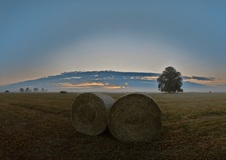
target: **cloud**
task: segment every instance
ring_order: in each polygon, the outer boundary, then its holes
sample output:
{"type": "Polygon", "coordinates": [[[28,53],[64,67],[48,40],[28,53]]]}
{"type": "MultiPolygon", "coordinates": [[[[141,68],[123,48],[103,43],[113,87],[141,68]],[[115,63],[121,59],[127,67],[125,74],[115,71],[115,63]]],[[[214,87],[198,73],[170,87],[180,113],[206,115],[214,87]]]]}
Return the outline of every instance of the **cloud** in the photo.
{"type": "Polygon", "coordinates": [[[123,86],[120,86],[115,85],[111,86],[104,86],[104,88],[109,89],[122,89],[127,87],[123,86]]]}
{"type": "Polygon", "coordinates": [[[68,78],[63,78],[67,80],[76,79],[81,79],[81,77],[70,77],[68,78]]]}
{"type": "Polygon", "coordinates": [[[81,83],[59,83],[58,85],[62,87],[69,88],[91,88],[95,87],[94,88],[98,87],[108,89],[121,89],[126,88],[125,86],[113,85],[108,84],[110,83],[94,82],[83,82],[81,83]]]}
{"type": "Polygon", "coordinates": [[[203,77],[191,76],[193,77],[188,77],[183,80],[183,81],[187,82],[191,82],[193,83],[205,85],[210,86],[225,86],[226,84],[226,79],[223,79],[211,77],[203,77]]]}
{"type": "Polygon", "coordinates": [[[209,81],[213,81],[216,79],[213,77],[207,77],[193,76],[189,77],[187,76],[182,77],[185,79],[191,79],[198,80],[209,81]]]}
{"type": "Polygon", "coordinates": [[[68,88],[83,88],[98,87],[102,87],[106,85],[106,84],[99,82],[84,82],[80,83],[59,83],[60,86],[68,88]]]}

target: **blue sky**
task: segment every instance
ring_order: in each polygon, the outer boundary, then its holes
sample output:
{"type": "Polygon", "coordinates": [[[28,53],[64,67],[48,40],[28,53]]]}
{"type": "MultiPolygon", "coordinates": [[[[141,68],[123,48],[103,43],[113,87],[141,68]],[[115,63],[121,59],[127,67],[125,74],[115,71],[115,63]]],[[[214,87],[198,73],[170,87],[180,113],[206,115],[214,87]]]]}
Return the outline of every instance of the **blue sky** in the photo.
{"type": "Polygon", "coordinates": [[[183,1],[175,1],[161,0],[157,1],[141,0],[87,1],[89,0],[65,1],[31,1],[1,0],[0,6],[0,85],[57,74],[65,71],[86,70],[105,70],[155,72],[161,73],[167,66],[173,66],[184,75],[192,75],[214,77],[226,79],[226,65],[225,61],[226,57],[226,1],[199,0],[183,1]]]}

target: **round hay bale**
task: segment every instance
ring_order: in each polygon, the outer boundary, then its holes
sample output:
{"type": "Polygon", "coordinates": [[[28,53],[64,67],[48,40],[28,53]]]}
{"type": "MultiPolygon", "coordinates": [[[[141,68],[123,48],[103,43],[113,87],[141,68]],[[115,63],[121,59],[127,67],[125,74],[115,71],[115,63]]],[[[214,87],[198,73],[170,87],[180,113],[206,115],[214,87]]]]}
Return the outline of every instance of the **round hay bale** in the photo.
{"type": "Polygon", "coordinates": [[[114,99],[111,97],[103,94],[93,93],[83,93],[78,96],[74,101],[72,105],[71,113],[71,117],[72,123],[74,127],[78,132],[83,133],[89,135],[98,135],[102,133],[107,127],[107,113],[109,112],[110,108],[114,102],[114,99]]]}
{"type": "Polygon", "coordinates": [[[109,113],[108,116],[108,127],[113,136],[117,138],[119,140],[123,142],[149,142],[153,140],[159,132],[161,128],[162,124],[162,113],[157,103],[149,96],[144,94],[134,93],[132,94],[128,94],[123,96],[116,101],[111,108],[109,113]]]}

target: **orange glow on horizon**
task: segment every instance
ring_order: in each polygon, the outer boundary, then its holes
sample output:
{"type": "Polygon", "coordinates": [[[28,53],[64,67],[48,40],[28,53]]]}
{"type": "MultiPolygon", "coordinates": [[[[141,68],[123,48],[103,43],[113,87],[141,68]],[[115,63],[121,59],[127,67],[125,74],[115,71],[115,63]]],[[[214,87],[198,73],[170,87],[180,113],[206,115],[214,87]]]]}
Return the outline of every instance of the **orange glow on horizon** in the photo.
{"type": "Polygon", "coordinates": [[[107,89],[121,89],[125,88],[125,86],[113,85],[109,85],[109,83],[95,82],[87,82],[83,83],[79,83],[77,84],[69,83],[59,83],[60,86],[68,88],[88,88],[95,87],[99,87],[107,89]]]}
{"type": "Polygon", "coordinates": [[[70,83],[61,83],[58,85],[64,86],[62,87],[75,88],[82,88],[97,87],[102,87],[106,85],[106,84],[99,82],[86,82],[84,83],[80,83],[76,84],[70,83]]]}

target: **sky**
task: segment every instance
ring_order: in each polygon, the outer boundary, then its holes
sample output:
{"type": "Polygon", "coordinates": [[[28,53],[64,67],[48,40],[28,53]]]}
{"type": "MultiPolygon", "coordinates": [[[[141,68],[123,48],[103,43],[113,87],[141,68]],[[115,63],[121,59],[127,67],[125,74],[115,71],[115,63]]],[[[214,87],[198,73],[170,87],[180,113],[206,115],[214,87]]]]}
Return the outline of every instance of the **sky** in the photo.
{"type": "Polygon", "coordinates": [[[217,1],[209,0],[192,0],[188,1],[170,0],[116,0],[108,1],[100,0],[52,1],[0,0],[0,85],[6,84],[58,74],[64,72],[75,71],[110,70],[121,71],[148,72],[161,73],[167,66],[173,66],[176,70],[180,71],[182,75],[216,77],[220,79],[226,79],[226,65],[225,61],[226,57],[226,1],[222,0],[217,1]]]}

